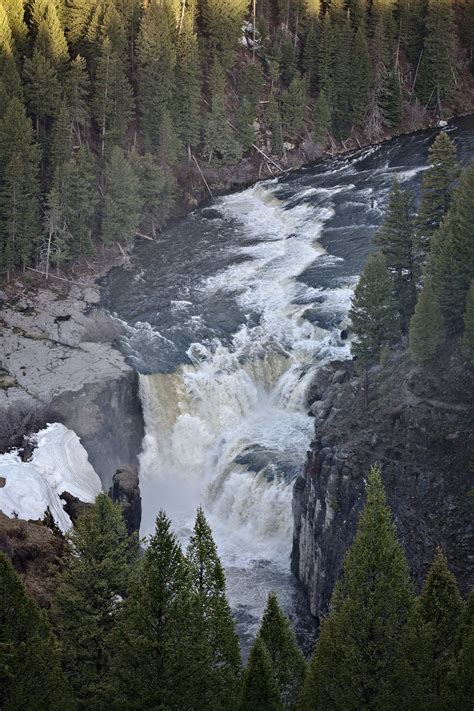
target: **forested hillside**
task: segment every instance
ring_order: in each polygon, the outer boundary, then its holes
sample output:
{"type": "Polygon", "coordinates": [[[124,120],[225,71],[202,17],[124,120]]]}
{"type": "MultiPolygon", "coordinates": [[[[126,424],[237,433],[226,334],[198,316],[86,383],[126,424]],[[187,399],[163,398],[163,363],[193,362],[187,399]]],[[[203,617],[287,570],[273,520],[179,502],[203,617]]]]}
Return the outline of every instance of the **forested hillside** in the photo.
{"type": "Polygon", "coordinates": [[[428,110],[442,117],[470,106],[468,101],[474,44],[474,2],[452,3],[447,0],[334,1],[320,4],[319,0],[259,0],[251,5],[242,0],[1,0],[0,5],[0,266],[3,274],[32,265],[45,272],[92,254],[101,244],[129,243],[137,232],[153,238],[189,190],[190,176],[205,183],[206,166],[236,165],[243,157],[256,154],[273,166],[295,147],[301,146],[307,159],[313,158],[327,146],[348,138],[374,140],[403,125],[413,128],[422,125],[428,110]]]}

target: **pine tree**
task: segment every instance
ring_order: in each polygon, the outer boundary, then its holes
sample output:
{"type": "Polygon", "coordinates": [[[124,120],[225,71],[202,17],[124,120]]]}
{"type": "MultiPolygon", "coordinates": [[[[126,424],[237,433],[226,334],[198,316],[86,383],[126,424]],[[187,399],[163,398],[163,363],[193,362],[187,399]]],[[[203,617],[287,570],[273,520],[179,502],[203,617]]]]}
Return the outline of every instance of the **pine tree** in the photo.
{"type": "Polygon", "coordinates": [[[322,89],[315,104],[313,117],[314,119],[314,125],[313,134],[316,142],[325,146],[328,140],[328,132],[331,125],[331,109],[324,91],[322,89]]]}
{"type": "Polygon", "coordinates": [[[132,157],[133,167],[139,179],[141,200],[143,204],[142,215],[143,229],[155,238],[159,229],[166,223],[174,203],[174,183],[168,172],[158,165],[153,155],[148,153],[141,156],[133,152],[132,157]]]}
{"type": "Polygon", "coordinates": [[[41,55],[51,63],[53,67],[57,68],[68,60],[68,47],[58,9],[56,2],[49,0],[33,0],[30,10],[32,28],[34,37],[34,50],[41,55]]]}
{"type": "Polygon", "coordinates": [[[350,314],[355,339],[352,343],[352,351],[363,367],[377,363],[384,346],[389,346],[399,337],[399,319],[392,291],[392,285],[384,256],[379,254],[370,256],[355,291],[350,314]]]}
{"type": "Polygon", "coordinates": [[[363,23],[360,23],[356,32],[352,49],[352,59],[351,64],[353,68],[351,82],[351,99],[350,99],[353,123],[358,126],[361,126],[368,109],[369,97],[369,93],[371,89],[372,75],[371,63],[369,54],[365,27],[363,23]]]}
{"type": "Polygon", "coordinates": [[[272,670],[271,659],[264,643],[260,636],[257,636],[250,653],[248,662],[244,673],[243,682],[242,698],[239,709],[241,711],[254,711],[261,709],[267,711],[282,711],[284,707],[279,696],[278,688],[272,670]]]}
{"type": "Polygon", "coordinates": [[[399,75],[397,70],[387,73],[382,102],[383,111],[385,122],[391,129],[398,128],[403,118],[403,94],[399,75]]]}
{"type": "Polygon", "coordinates": [[[471,590],[463,611],[453,662],[447,678],[442,697],[442,709],[456,709],[456,711],[471,711],[474,692],[474,590],[471,590]]]}
{"type": "Polygon", "coordinates": [[[434,708],[444,709],[442,696],[446,685],[446,676],[452,665],[463,609],[463,603],[455,577],[449,570],[444,552],[439,548],[436,552],[433,562],[429,570],[418,602],[421,616],[429,632],[431,658],[429,664],[429,674],[434,688],[435,700],[434,708]]]}
{"type": "Polygon", "coordinates": [[[472,279],[466,302],[466,308],[464,317],[463,349],[473,367],[474,365],[474,279],[472,279]]]}
{"type": "Polygon", "coordinates": [[[442,103],[448,99],[451,93],[454,81],[455,61],[454,28],[454,19],[452,3],[448,0],[428,0],[428,5],[426,21],[426,33],[423,56],[420,68],[419,79],[417,83],[417,91],[423,101],[437,107],[438,113],[442,116],[442,103]]]}
{"type": "Polygon", "coordinates": [[[426,633],[414,609],[414,597],[403,550],[397,540],[396,530],[386,502],[379,467],[373,467],[369,474],[365,507],[360,517],[355,538],[345,557],[342,576],[337,584],[332,598],[330,612],[323,622],[319,639],[304,686],[300,707],[303,711],[315,709],[354,711],[361,709],[381,709],[385,711],[403,708],[414,710],[425,708],[427,658],[426,633]]]}
{"type": "Polygon", "coordinates": [[[53,171],[61,170],[70,158],[72,154],[73,146],[72,121],[69,109],[64,100],[61,105],[52,129],[51,136],[50,159],[53,171]]]}
{"type": "Polygon", "coordinates": [[[375,237],[375,243],[380,246],[386,260],[393,284],[394,296],[397,301],[402,331],[406,332],[416,301],[416,279],[414,271],[413,239],[414,227],[410,212],[410,201],[409,194],[401,189],[398,181],[394,180],[391,191],[388,206],[383,223],[375,237]]]}
{"type": "Polygon", "coordinates": [[[25,94],[30,112],[35,116],[37,140],[43,139],[46,123],[55,116],[60,103],[61,88],[57,70],[50,59],[39,50],[35,48],[32,58],[27,58],[24,65],[25,87],[25,94]]]}
{"type": "Polygon", "coordinates": [[[141,123],[147,150],[153,151],[157,149],[160,139],[160,130],[164,112],[170,108],[174,84],[174,74],[177,56],[177,39],[175,22],[171,8],[167,2],[161,3],[153,2],[148,5],[141,22],[137,44],[138,66],[138,96],[141,115],[141,123]]]}
{"type": "Polygon", "coordinates": [[[12,99],[0,124],[0,165],[3,169],[2,174],[2,185],[0,191],[0,267],[9,275],[11,270],[20,266],[25,267],[28,263],[33,250],[35,238],[41,233],[39,211],[39,185],[38,178],[40,155],[37,145],[33,142],[33,133],[30,119],[26,117],[25,109],[19,99],[12,99]]]}
{"type": "Polygon", "coordinates": [[[225,163],[235,163],[240,159],[241,153],[240,146],[231,127],[227,123],[225,107],[225,87],[226,81],[225,74],[222,68],[216,64],[213,68],[210,81],[211,93],[211,108],[207,117],[206,136],[206,144],[208,150],[214,158],[220,160],[225,163]]]}
{"type": "Polygon", "coordinates": [[[289,87],[297,72],[297,65],[294,42],[285,37],[281,44],[279,60],[280,68],[280,78],[285,88],[289,87]]]}
{"type": "Polygon", "coordinates": [[[80,709],[103,708],[103,696],[111,662],[112,650],[112,637],[121,606],[120,600],[127,594],[129,576],[138,554],[137,539],[128,536],[120,505],[113,503],[104,492],[97,498],[95,504],[80,517],[69,535],[71,549],[65,560],[65,566],[60,576],[51,614],[60,645],[63,668],[71,684],[80,709]]]}
{"type": "Polygon", "coordinates": [[[91,91],[91,87],[85,59],[78,54],[68,66],[68,70],[66,75],[64,91],[64,97],[70,113],[74,133],[79,147],[87,137],[90,125],[90,108],[89,104],[91,91]]]}
{"type": "Polygon", "coordinates": [[[2,0],[2,5],[6,13],[14,45],[15,52],[19,55],[23,52],[26,46],[28,30],[25,21],[25,5],[24,0],[2,0]]]}
{"type": "Polygon", "coordinates": [[[248,8],[247,0],[200,0],[200,25],[203,38],[205,43],[208,60],[213,63],[218,62],[225,70],[232,65],[234,51],[238,44],[240,38],[242,25],[248,8]]]}
{"type": "Polygon", "coordinates": [[[305,84],[298,74],[292,80],[287,90],[284,91],[281,100],[281,110],[283,126],[285,132],[294,143],[299,139],[302,133],[304,125],[306,97],[305,84]]]}
{"type": "Polygon", "coordinates": [[[17,68],[14,52],[14,41],[12,31],[7,13],[2,3],[0,3],[0,119],[3,114],[7,105],[12,98],[17,98],[22,99],[22,83],[17,68]]]}
{"type": "Polygon", "coordinates": [[[61,670],[56,648],[47,619],[32,600],[28,598],[21,582],[6,555],[0,551],[0,705],[3,711],[35,711],[39,709],[46,711],[56,711],[60,708],[66,711],[74,708],[70,690],[61,670]]]}
{"type": "Polygon", "coordinates": [[[331,69],[332,61],[332,31],[330,15],[327,11],[323,16],[321,23],[318,50],[318,58],[317,65],[318,69],[317,78],[317,82],[319,90],[324,92],[328,100],[332,95],[332,73],[331,69]]]}
{"type": "Polygon", "coordinates": [[[102,46],[97,66],[94,84],[93,107],[93,112],[100,134],[102,160],[106,157],[107,149],[117,145],[124,147],[127,129],[133,113],[134,105],[133,92],[125,72],[122,60],[113,50],[110,40],[105,39],[102,46]]]}
{"type": "Polygon", "coordinates": [[[430,361],[435,355],[443,339],[443,317],[435,294],[430,281],[428,278],[425,282],[418,298],[414,313],[411,319],[409,329],[410,351],[415,360],[420,363],[425,363],[430,361]]]}
{"type": "Polygon", "coordinates": [[[332,64],[331,100],[333,128],[335,137],[342,140],[348,137],[353,123],[353,118],[351,108],[351,85],[352,81],[351,56],[353,34],[349,15],[340,23],[332,23],[332,43],[333,47],[332,64]]]}
{"type": "Polygon", "coordinates": [[[392,43],[396,31],[395,18],[396,0],[373,0],[370,9],[370,25],[373,34],[375,29],[380,22],[383,24],[384,30],[392,43]]]}
{"type": "Polygon", "coordinates": [[[451,204],[454,185],[458,172],[456,157],[456,146],[447,133],[440,132],[429,150],[428,159],[429,168],[423,175],[421,190],[421,199],[416,222],[416,253],[422,265],[425,263],[430,250],[431,237],[439,227],[451,204]]]}
{"type": "Polygon", "coordinates": [[[230,608],[226,599],[226,586],[224,572],[218,556],[212,533],[201,508],[197,512],[194,530],[187,549],[187,557],[190,566],[191,580],[191,589],[198,606],[199,618],[202,622],[201,634],[205,637],[208,647],[211,651],[211,676],[208,680],[210,696],[215,707],[229,709],[236,708],[240,682],[241,663],[239,643],[235,630],[235,625],[230,608]]]}
{"type": "Polygon", "coordinates": [[[424,19],[425,5],[423,0],[399,0],[398,9],[397,25],[399,29],[399,34],[400,44],[403,48],[406,55],[412,63],[416,64],[419,58],[423,47],[424,33],[424,19]]]}
{"type": "Polygon", "coordinates": [[[317,92],[318,86],[318,48],[319,44],[318,39],[318,26],[317,21],[310,22],[310,24],[304,40],[304,46],[302,58],[302,64],[308,84],[310,94],[314,96],[317,92]]]}
{"type": "Polygon", "coordinates": [[[464,46],[467,50],[469,62],[469,67],[472,73],[474,70],[474,0],[466,0],[464,3],[464,12],[462,20],[460,24],[460,37],[464,46]]]}
{"type": "Polygon", "coordinates": [[[116,146],[112,150],[105,170],[106,188],[102,224],[102,238],[107,245],[116,242],[127,244],[132,240],[140,224],[142,204],[140,197],[140,187],[139,180],[132,167],[129,160],[120,147],[116,146]]]}
{"type": "Polygon", "coordinates": [[[474,162],[471,162],[461,175],[459,186],[456,191],[451,209],[433,239],[430,260],[430,272],[432,277],[433,285],[439,301],[448,331],[454,333],[462,331],[465,308],[467,295],[474,270],[474,162]]]}
{"type": "Polygon", "coordinates": [[[269,97],[266,109],[266,120],[271,132],[271,149],[274,154],[281,155],[284,148],[283,144],[282,123],[278,103],[273,93],[271,93],[269,97]]]}
{"type": "Polygon", "coordinates": [[[303,681],[306,669],[306,664],[303,656],[298,647],[295,635],[286,617],[279,607],[276,595],[270,592],[258,635],[264,643],[269,655],[274,676],[284,708],[289,709],[295,709],[303,681]]]}
{"type": "Polygon", "coordinates": [[[182,27],[178,38],[176,68],[176,77],[174,99],[174,113],[178,136],[182,145],[188,149],[188,153],[199,144],[200,140],[201,119],[200,115],[201,85],[199,63],[199,56],[198,39],[194,29],[193,13],[189,10],[184,14],[182,27]]]}
{"type": "Polygon", "coordinates": [[[196,623],[195,605],[191,593],[190,571],[176,538],[170,531],[170,522],[162,511],[157,518],[154,535],[150,538],[144,555],[132,579],[129,596],[125,602],[121,623],[116,636],[116,651],[111,681],[111,696],[116,708],[136,709],[195,708],[201,692],[206,686],[210,674],[209,661],[210,653],[203,638],[198,638],[196,632],[201,630],[196,623]]]}

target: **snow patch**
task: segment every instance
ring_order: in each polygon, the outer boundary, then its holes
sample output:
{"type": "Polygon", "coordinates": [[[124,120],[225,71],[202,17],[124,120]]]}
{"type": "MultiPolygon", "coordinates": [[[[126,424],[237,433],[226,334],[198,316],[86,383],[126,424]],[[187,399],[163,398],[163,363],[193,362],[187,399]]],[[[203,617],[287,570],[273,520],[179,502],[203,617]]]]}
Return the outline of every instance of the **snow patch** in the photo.
{"type": "Polygon", "coordinates": [[[60,494],[66,491],[84,502],[92,503],[102,489],[100,479],[90,463],[87,454],[76,433],[59,423],[48,424],[45,429],[34,435],[32,439],[37,445],[29,462],[22,462],[17,452],[11,452],[0,456],[0,475],[5,481],[5,485],[0,488],[0,508],[8,517],[15,513],[22,519],[41,520],[48,507],[56,523],[64,534],[72,525],[71,519],[64,510],[64,503],[60,498],[60,494]]]}

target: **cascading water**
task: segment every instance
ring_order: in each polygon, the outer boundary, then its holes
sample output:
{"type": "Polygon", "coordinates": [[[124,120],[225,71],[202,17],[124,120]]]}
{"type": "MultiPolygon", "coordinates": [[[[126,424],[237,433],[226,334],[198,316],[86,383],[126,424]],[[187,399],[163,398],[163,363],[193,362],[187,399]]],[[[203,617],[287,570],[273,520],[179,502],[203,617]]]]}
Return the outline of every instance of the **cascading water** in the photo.
{"type": "MultiPolygon", "coordinates": [[[[268,590],[275,589],[288,612],[294,608],[294,585],[289,572],[292,525],[291,500],[292,481],[301,469],[313,428],[306,397],[316,369],[328,361],[349,356],[348,342],[342,339],[354,283],[371,247],[371,237],[381,219],[393,177],[417,191],[433,134],[425,132],[276,180],[221,198],[210,215],[200,209],[167,231],[158,244],[139,244],[134,255],[140,268],[134,273],[113,270],[107,280],[107,304],[125,323],[124,351],[141,374],[140,388],[147,431],[139,467],[143,502],[143,534],[151,533],[158,508],[165,508],[183,542],[189,535],[197,506],[203,506],[212,526],[227,573],[230,598],[239,620],[242,637],[254,635],[268,590]]],[[[458,126],[466,155],[474,153],[471,124],[458,126]]]]}

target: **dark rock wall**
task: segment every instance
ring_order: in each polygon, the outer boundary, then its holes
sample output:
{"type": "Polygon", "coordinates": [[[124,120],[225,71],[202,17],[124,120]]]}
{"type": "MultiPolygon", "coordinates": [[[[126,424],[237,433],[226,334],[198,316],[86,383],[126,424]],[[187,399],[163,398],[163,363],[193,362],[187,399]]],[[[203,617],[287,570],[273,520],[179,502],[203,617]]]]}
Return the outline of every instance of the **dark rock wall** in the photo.
{"type": "Polygon", "coordinates": [[[450,346],[435,365],[423,370],[412,365],[406,355],[395,355],[386,366],[372,369],[369,375],[368,404],[365,397],[364,379],[353,375],[351,364],[328,367],[318,374],[311,396],[316,429],[304,472],[295,483],[293,502],[294,518],[294,538],[291,568],[306,590],[312,613],[317,616],[326,609],[346,551],[353,538],[364,499],[366,475],[371,464],[379,463],[401,542],[404,546],[416,585],[420,587],[437,545],[441,545],[465,595],[474,582],[474,534],[473,525],[474,513],[473,448],[474,376],[455,348],[450,346]]]}
{"type": "Polygon", "coordinates": [[[138,385],[138,374],[130,369],[118,378],[85,385],[83,389],[77,392],[66,392],[54,399],[52,404],[59,415],[58,419],[77,433],[89,456],[89,460],[101,479],[104,490],[108,491],[112,483],[113,476],[118,468],[126,464],[137,465],[144,434],[144,425],[138,385]]]}

